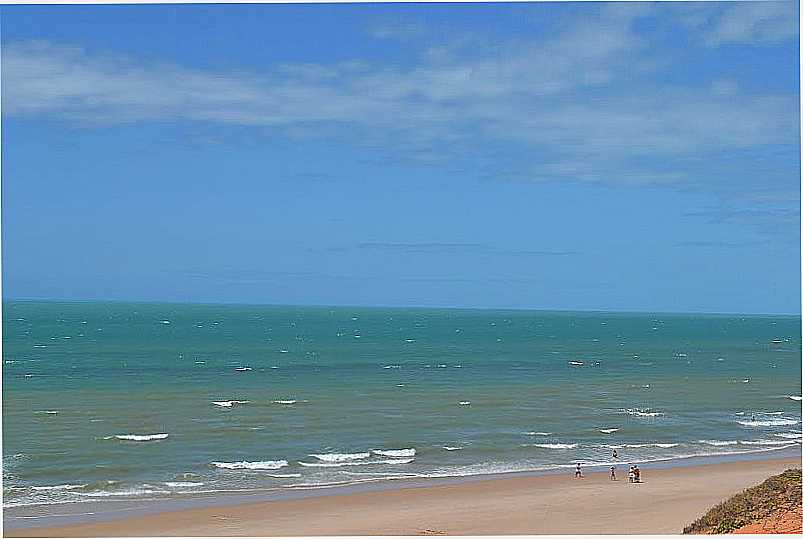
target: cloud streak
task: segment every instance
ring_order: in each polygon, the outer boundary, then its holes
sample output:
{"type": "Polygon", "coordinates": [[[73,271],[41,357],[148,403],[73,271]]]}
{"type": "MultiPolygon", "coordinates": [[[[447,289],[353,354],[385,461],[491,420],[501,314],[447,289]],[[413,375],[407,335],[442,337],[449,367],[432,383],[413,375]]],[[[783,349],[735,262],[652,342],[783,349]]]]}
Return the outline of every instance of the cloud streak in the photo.
{"type": "MultiPolygon", "coordinates": [[[[737,2],[729,5],[677,6],[619,3],[590,6],[586,17],[568,18],[552,30],[523,38],[497,39],[492,50],[464,37],[421,50],[417,60],[405,66],[373,64],[357,58],[347,62],[280,64],[253,71],[221,71],[147,62],[120,55],[90,53],[81,48],[44,41],[5,43],[2,50],[3,112],[6,116],[58,118],[90,125],[158,121],[178,121],[265,128],[293,138],[328,137],[377,150],[372,155],[427,164],[461,163],[478,176],[519,181],[578,182],[611,185],[693,186],[715,192],[726,183],[687,163],[725,160],[733,153],[778,146],[797,148],[799,137],[798,98],[797,93],[745,93],[737,81],[713,76],[697,84],[675,85],[654,81],[656,51],[647,33],[637,30],[639,20],[660,14],[690,29],[707,46],[778,44],[797,36],[796,7],[790,2],[737,2]]],[[[430,30],[414,20],[395,24],[381,23],[368,30],[377,39],[404,39],[430,30]]],[[[789,184],[795,163],[767,174],[789,184]]]]}

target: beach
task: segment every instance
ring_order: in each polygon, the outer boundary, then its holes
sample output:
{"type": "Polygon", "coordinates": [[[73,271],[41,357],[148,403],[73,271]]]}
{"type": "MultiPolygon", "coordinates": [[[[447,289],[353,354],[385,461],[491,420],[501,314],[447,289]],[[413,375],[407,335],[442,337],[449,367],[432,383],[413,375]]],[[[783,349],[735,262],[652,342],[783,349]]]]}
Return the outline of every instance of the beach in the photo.
{"type": "Polygon", "coordinates": [[[709,508],[736,493],[788,468],[800,466],[800,458],[783,458],[652,469],[643,466],[643,484],[628,484],[625,466],[620,466],[617,482],[611,481],[607,472],[587,473],[583,479],[574,479],[572,472],[539,476],[519,476],[467,481],[444,485],[403,487],[375,492],[358,492],[234,505],[196,508],[142,515],[118,520],[41,528],[7,529],[5,535],[11,537],[180,536],[417,535],[422,534],[476,535],[505,534],[675,534],[709,508]]]}

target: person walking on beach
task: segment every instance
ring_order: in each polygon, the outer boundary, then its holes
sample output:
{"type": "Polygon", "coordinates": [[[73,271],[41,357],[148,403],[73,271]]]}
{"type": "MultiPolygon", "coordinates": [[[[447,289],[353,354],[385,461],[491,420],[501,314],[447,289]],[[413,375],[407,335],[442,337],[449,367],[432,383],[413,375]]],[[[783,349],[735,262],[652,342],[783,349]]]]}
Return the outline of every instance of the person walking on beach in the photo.
{"type": "Polygon", "coordinates": [[[635,476],[634,467],[631,465],[629,469],[628,476],[628,482],[633,483],[635,479],[635,476]]]}
{"type": "Polygon", "coordinates": [[[612,456],[613,458],[618,460],[618,453],[616,449],[614,447],[612,456]]]}
{"type": "Polygon", "coordinates": [[[634,482],[639,483],[640,483],[640,470],[637,464],[634,467],[634,482]]]}
{"type": "Polygon", "coordinates": [[[610,471],[610,478],[612,481],[616,481],[615,468],[615,466],[611,466],[610,471]]]}
{"type": "Polygon", "coordinates": [[[582,478],[582,474],[580,462],[576,464],[575,478],[582,478]]]}

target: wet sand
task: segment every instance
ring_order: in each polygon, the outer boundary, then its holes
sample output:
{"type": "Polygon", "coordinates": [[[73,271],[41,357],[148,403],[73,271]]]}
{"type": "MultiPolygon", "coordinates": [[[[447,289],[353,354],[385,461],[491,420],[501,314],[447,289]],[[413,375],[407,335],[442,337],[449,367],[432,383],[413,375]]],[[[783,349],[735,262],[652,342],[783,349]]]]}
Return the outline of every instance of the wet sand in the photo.
{"type": "Polygon", "coordinates": [[[7,537],[190,536],[412,535],[425,534],[475,535],[546,534],[679,534],[683,527],[726,498],[788,468],[800,466],[800,458],[781,458],[656,469],[642,467],[643,484],[627,483],[627,466],[619,466],[617,482],[610,481],[608,473],[592,473],[575,480],[572,469],[561,475],[517,476],[467,481],[455,484],[407,487],[379,491],[324,495],[301,499],[280,500],[225,506],[191,508],[109,521],[50,527],[4,530],[7,537]]]}

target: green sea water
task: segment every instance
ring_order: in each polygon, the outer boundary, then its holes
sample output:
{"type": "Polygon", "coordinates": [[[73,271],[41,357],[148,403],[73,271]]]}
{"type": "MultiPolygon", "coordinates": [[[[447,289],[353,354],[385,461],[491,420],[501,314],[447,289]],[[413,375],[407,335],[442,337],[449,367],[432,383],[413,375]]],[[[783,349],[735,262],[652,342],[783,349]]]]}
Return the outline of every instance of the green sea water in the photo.
{"type": "Polygon", "coordinates": [[[474,310],[101,303],[4,302],[3,307],[3,506],[190,496],[211,492],[295,489],[405,478],[451,477],[611,463],[623,466],[693,456],[771,452],[800,444],[801,324],[799,316],[688,315],[474,310]]]}

